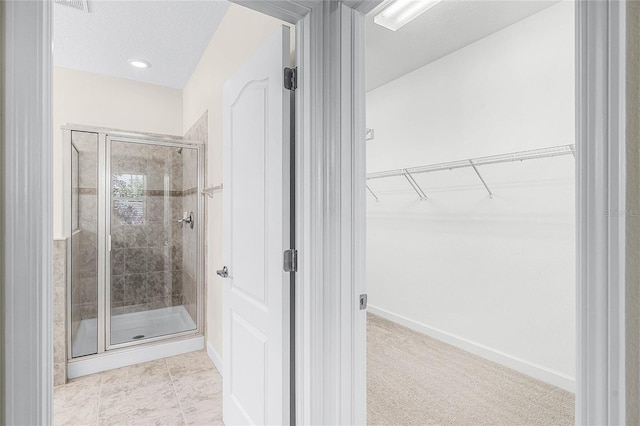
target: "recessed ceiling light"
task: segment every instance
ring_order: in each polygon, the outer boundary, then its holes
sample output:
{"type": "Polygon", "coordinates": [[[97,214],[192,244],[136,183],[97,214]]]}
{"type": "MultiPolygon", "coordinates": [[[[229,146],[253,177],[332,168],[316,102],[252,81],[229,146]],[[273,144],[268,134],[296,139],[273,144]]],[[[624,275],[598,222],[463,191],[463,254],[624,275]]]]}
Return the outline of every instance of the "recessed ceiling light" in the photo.
{"type": "Polygon", "coordinates": [[[129,62],[130,65],[136,68],[148,68],[152,65],[150,63],[144,60],[138,59],[133,59],[129,60],[129,62]]]}
{"type": "Polygon", "coordinates": [[[442,0],[394,0],[373,18],[375,23],[391,30],[395,31],[413,20],[440,2],[442,0]]]}

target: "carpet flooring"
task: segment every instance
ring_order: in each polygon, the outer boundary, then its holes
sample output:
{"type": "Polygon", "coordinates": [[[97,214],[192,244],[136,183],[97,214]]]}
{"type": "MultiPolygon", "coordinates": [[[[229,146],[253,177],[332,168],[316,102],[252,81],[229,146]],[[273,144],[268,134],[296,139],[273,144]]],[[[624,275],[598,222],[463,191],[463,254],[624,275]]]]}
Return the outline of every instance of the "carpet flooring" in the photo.
{"type": "Polygon", "coordinates": [[[492,362],[372,314],[368,314],[367,381],[368,415],[367,424],[372,425],[532,425],[549,426],[574,425],[574,395],[568,392],[492,362]]]}

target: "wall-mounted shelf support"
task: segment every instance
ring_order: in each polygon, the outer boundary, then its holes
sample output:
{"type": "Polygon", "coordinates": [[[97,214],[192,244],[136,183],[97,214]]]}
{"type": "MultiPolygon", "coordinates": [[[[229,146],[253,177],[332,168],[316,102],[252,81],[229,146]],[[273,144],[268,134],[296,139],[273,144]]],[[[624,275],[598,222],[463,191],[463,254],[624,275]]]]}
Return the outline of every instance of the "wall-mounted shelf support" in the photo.
{"type": "Polygon", "coordinates": [[[202,190],[200,194],[207,195],[211,198],[213,198],[213,194],[217,191],[219,191],[223,189],[223,184],[221,183],[220,185],[208,187],[202,190]]]}
{"type": "Polygon", "coordinates": [[[411,174],[405,168],[404,172],[404,176],[412,187],[416,192],[421,200],[427,200],[427,196],[419,185],[415,180],[411,174]]]}
{"type": "Polygon", "coordinates": [[[470,159],[469,162],[471,166],[484,186],[488,193],[490,198],[493,198],[493,195],[490,189],[486,183],[482,176],[478,170],[476,166],[473,162],[474,161],[470,159]]]}
{"type": "Polygon", "coordinates": [[[379,202],[379,200],[375,193],[374,193],[368,185],[366,185],[366,188],[369,192],[374,198],[376,202],[379,202]]]}

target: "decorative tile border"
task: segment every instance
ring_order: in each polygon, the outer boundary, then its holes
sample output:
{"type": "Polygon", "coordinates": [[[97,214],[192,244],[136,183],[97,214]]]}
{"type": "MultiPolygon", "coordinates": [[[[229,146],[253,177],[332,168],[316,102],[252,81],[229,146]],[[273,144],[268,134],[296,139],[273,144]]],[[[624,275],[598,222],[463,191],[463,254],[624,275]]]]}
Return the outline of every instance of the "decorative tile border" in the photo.
{"type": "MultiPolygon", "coordinates": [[[[172,190],[168,191],[162,190],[145,190],[144,193],[145,196],[162,196],[177,197],[181,197],[194,194],[197,194],[198,190],[196,186],[188,189],[182,190],[172,190]]],[[[75,188],[74,192],[79,195],[97,195],[97,188],[75,188]]]]}

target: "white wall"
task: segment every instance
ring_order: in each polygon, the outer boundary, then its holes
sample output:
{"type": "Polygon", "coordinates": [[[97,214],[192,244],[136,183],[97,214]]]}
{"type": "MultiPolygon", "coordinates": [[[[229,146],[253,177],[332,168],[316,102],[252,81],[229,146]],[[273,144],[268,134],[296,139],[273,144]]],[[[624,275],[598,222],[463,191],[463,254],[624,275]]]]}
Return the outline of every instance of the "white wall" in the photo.
{"type": "Polygon", "coordinates": [[[59,67],[54,67],[53,81],[54,190],[54,238],[64,238],[63,195],[64,186],[63,171],[63,148],[61,126],[70,123],[135,131],[182,136],[182,91],[133,81],[59,67]]]}
{"type": "MultiPolygon", "coordinates": [[[[490,199],[471,168],[415,176],[431,200],[420,202],[403,177],[368,182],[380,199],[379,203],[368,197],[367,265],[369,302],[373,310],[522,371],[571,390],[575,373],[575,274],[574,159],[569,156],[481,167],[480,171],[496,196],[490,199]]],[[[574,44],[573,3],[562,2],[396,80],[367,94],[367,127],[375,128],[375,140],[367,142],[368,172],[407,167],[550,146],[574,143],[574,44]]]]}
{"type": "MultiPolygon", "coordinates": [[[[283,22],[232,3],[183,92],[183,128],[185,132],[208,110],[208,125],[207,170],[209,182],[205,186],[221,184],[222,179],[222,86],[229,77],[283,22]]],[[[217,192],[212,199],[207,197],[207,229],[208,253],[205,261],[206,289],[206,339],[216,352],[218,356],[222,356],[222,279],[214,272],[222,267],[222,192],[217,192]]]]}

